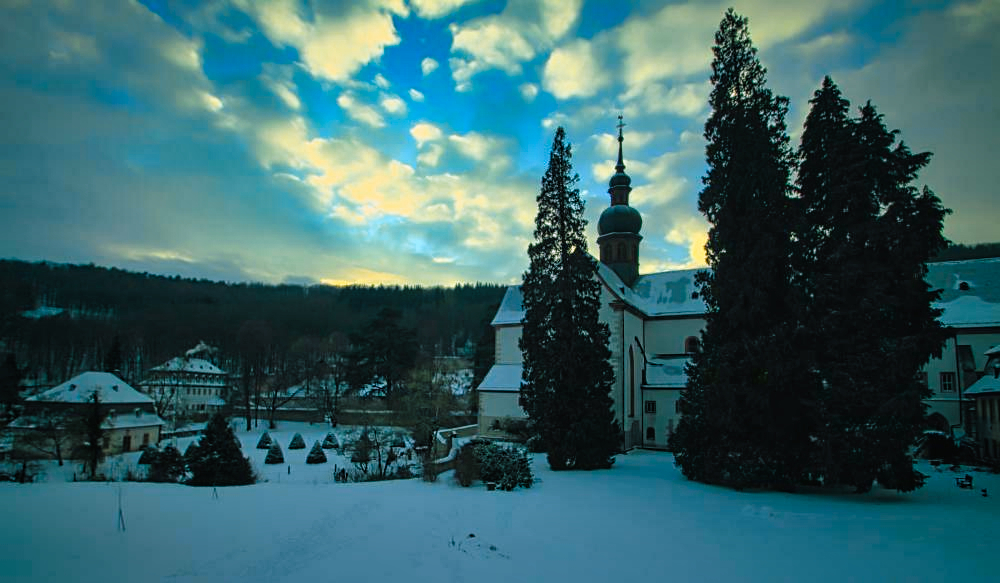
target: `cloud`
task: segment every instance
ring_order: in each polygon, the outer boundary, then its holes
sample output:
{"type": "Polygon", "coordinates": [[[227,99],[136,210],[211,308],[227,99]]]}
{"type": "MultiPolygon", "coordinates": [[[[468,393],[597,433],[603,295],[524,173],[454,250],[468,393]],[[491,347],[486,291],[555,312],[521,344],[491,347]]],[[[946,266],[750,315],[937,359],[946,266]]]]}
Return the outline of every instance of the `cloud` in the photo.
{"type": "Polygon", "coordinates": [[[408,94],[412,101],[419,102],[423,102],[425,98],[424,93],[412,88],[408,90],[408,94]]]}
{"type": "Polygon", "coordinates": [[[376,86],[382,89],[388,89],[392,84],[379,72],[374,78],[374,82],[376,86]]]}
{"type": "Polygon", "coordinates": [[[439,63],[435,59],[428,57],[421,60],[421,70],[423,75],[426,76],[433,72],[439,67],[439,63]]]}
{"type": "Polygon", "coordinates": [[[468,91],[474,76],[487,70],[498,69],[512,76],[522,73],[522,64],[534,58],[542,51],[547,50],[568,33],[578,20],[581,4],[578,0],[547,0],[540,2],[532,0],[510,0],[501,14],[493,14],[462,23],[452,23],[449,28],[452,34],[452,56],[449,60],[453,78],[459,91],[468,91]]]}
{"type": "Polygon", "coordinates": [[[592,43],[584,40],[575,40],[552,51],[543,68],[543,87],[558,99],[566,99],[576,97],[591,97],[611,84],[612,79],[608,73],[608,68],[599,62],[592,43]]]}
{"type": "Polygon", "coordinates": [[[410,133],[416,142],[418,147],[422,147],[425,143],[439,140],[443,137],[443,133],[441,129],[435,125],[427,122],[419,122],[411,126],[410,133]]]}
{"type": "Polygon", "coordinates": [[[348,115],[352,119],[374,128],[380,128],[386,125],[384,118],[371,106],[360,102],[353,93],[345,91],[338,96],[337,103],[348,115]]]}
{"type": "Polygon", "coordinates": [[[411,5],[419,16],[426,19],[437,19],[452,13],[463,6],[477,2],[480,0],[410,0],[411,5]]]}
{"type": "Polygon", "coordinates": [[[691,119],[701,120],[708,108],[708,98],[712,88],[708,82],[676,84],[668,88],[663,83],[649,83],[644,85],[634,86],[626,92],[622,99],[627,104],[624,111],[627,116],[631,118],[647,115],[665,113],[691,119]]]}
{"type": "Polygon", "coordinates": [[[285,104],[290,110],[299,110],[301,106],[301,102],[297,94],[297,88],[292,78],[292,68],[285,66],[280,66],[267,63],[263,67],[263,71],[260,76],[261,82],[285,104]]]}
{"type": "Polygon", "coordinates": [[[380,6],[371,4],[315,5],[309,20],[304,13],[301,4],[292,0],[280,0],[272,2],[253,2],[249,0],[235,0],[236,4],[256,20],[264,34],[277,46],[290,46],[296,49],[303,65],[314,77],[337,82],[347,81],[365,65],[381,57],[387,47],[397,45],[401,40],[392,21],[392,14],[402,12],[404,7],[394,4],[380,6]]]}
{"type": "Polygon", "coordinates": [[[534,100],[537,95],[539,91],[538,85],[533,83],[524,83],[519,85],[518,89],[522,97],[526,102],[530,102],[534,100]]]}
{"type": "Polygon", "coordinates": [[[387,113],[398,116],[405,115],[407,111],[407,106],[404,100],[395,95],[387,94],[382,94],[380,97],[380,105],[387,113]]]}

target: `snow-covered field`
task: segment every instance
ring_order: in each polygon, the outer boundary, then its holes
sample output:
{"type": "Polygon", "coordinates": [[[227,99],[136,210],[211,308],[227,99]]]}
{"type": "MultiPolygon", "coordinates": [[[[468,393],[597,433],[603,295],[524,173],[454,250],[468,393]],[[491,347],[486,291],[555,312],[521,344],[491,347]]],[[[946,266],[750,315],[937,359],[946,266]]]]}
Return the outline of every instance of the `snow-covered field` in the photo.
{"type": "MultiPolygon", "coordinates": [[[[485,582],[544,581],[995,581],[1000,520],[1000,476],[974,472],[975,490],[957,489],[952,472],[921,466],[932,477],[921,491],[904,495],[878,489],[866,495],[741,493],[686,481],[676,469],[671,454],[639,451],[620,457],[611,471],[552,473],[539,456],[533,466],[539,482],[529,490],[487,492],[482,485],[462,489],[445,473],[435,484],[412,480],[357,484],[330,484],[333,463],[308,467],[303,463],[309,446],[328,429],[304,425],[275,431],[290,463],[263,471],[268,482],[252,486],[212,489],[141,483],[68,483],[57,481],[28,485],[0,484],[0,581],[186,582],[371,581],[485,582]],[[307,449],[288,452],[286,445],[296,430],[307,440],[307,449]],[[120,494],[126,530],[117,529],[120,494]]],[[[259,470],[264,452],[253,449],[260,432],[240,437],[259,470]]]]}

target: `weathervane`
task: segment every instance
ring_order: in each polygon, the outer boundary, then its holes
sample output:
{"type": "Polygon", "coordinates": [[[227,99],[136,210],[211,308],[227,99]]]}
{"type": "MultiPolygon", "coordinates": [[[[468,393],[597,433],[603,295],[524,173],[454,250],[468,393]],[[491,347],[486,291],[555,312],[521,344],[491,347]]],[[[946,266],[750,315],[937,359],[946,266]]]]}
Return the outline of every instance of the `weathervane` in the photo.
{"type": "Polygon", "coordinates": [[[620,113],[617,117],[618,117],[619,122],[616,127],[618,128],[619,132],[619,138],[618,136],[619,142],[623,140],[622,130],[625,125],[623,121],[623,117],[620,113]]]}

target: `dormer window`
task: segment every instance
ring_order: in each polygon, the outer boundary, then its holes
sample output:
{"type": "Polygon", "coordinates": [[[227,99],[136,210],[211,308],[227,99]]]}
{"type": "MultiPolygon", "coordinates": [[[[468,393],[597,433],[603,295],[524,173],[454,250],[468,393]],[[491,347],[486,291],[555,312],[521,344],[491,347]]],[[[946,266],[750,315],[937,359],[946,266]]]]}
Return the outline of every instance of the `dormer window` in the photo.
{"type": "Polygon", "coordinates": [[[699,342],[698,338],[694,336],[690,336],[685,339],[684,348],[685,353],[691,354],[694,353],[698,350],[699,342]]]}
{"type": "Polygon", "coordinates": [[[110,409],[108,413],[109,418],[114,419],[116,416],[116,412],[114,409],[110,409]]]}
{"type": "Polygon", "coordinates": [[[142,412],[141,408],[136,408],[134,412],[136,418],[140,418],[142,416],[142,412]]]}

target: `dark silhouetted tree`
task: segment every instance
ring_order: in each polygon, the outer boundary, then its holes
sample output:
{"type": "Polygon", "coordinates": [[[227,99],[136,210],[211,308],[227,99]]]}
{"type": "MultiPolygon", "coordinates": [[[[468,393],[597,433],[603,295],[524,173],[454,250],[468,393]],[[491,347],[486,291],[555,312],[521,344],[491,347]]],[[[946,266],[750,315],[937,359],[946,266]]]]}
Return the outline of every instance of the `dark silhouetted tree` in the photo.
{"type": "Polygon", "coordinates": [[[188,451],[192,454],[187,461],[192,475],[188,483],[195,486],[225,486],[253,484],[256,480],[249,459],[243,455],[240,443],[224,416],[216,414],[210,420],[194,452],[188,451]]]}
{"type": "Polygon", "coordinates": [[[565,142],[565,131],[560,127],[556,132],[537,201],[538,209],[534,239],[528,250],[530,264],[522,286],[525,317],[520,347],[524,356],[521,402],[536,430],[548,447],[548,461],[553,470],[610,468],[619,445],[619,429],[614,421],[610,391],[613,381],[608,345],[610,330],[598,318],[601,285],[596,280],[596,263],[588,254],[585,233],[584,206],[577,185],[579,179],[572,169],[570,145],[565,142]]]}

